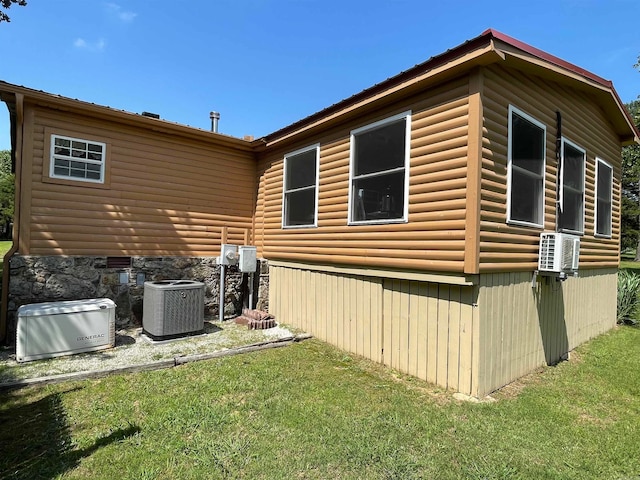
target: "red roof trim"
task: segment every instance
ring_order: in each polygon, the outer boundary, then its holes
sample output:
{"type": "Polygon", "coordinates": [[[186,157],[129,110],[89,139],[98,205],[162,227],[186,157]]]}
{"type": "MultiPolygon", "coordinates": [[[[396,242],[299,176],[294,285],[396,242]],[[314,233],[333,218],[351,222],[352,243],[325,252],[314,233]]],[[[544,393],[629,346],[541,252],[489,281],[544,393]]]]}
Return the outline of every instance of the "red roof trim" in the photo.
{"type": "Polygon", "coordinates": [[[612,82],[594,74],[582,68],[523,42],[493,29],[487,29],[480,36],[488,35],[513,46],[525,52],[577,74],[589,79],[599,84],[608,88],[613,88],[612,82]]]}
{"type": "Polygon", "coordinates": [[[626,116],[629,124],[633,131],[637,132],[635,125],[614,88],[612,82],[573,64],[491,28],[486,30],[480,35],[429,59],[415,66],[321,110],[263,137],[262,141],[267,141],[284,136],[340,110],[374,95],[402,82],[443,64],[482,46],[495,39],[518,49],[535,57],[592,81],[610,91],[621,109],[626,116]]]}

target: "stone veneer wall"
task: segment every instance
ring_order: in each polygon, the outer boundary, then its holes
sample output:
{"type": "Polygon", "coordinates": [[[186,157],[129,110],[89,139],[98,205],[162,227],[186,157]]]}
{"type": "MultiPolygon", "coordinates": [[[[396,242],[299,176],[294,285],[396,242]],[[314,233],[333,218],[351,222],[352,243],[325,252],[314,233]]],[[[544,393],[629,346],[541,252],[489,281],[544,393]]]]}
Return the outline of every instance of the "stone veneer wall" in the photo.
{"type": "MultiPolygon", "coordinates": [[[[15,333],[16,313],[19,306],[32,303],[95,298],[111,298],[116,304],[116,327],[137,326],[142,324],[144,281],[175,279],[187,279],[205,282],[205,316],[219,316],[219,291],[220,269],[215,257],[131,257],[130,267],[121,268],[108,268],[107,256],[28,256],[14,255],[9,262],[10,274],[8,312],[8,338],[13,338],[15,333]]],[[[248,275],[240,273],[235,266],[227,267],[225,278],[225,299],[224,316],[238,316],[248,303],[248,275]]],[[[268,310],[268,268],[266,260],[259,260],[258,270],[254,276],[254,307],[263,310],[268,310]]]]}

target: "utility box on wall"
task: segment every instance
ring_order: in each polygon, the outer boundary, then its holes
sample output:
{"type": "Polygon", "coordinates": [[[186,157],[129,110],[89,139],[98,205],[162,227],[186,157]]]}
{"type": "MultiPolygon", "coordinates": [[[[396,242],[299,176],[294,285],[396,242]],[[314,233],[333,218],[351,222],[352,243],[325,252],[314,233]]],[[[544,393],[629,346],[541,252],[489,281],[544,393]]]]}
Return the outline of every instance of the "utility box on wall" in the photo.
{"type": "Polygon", "coordinates": [[[238,260],[238,268],[241,272],[246,273],[252,273],[256,271],[257,259],[257,252],[256,247],[252,246],[240,246],[238,250],[239,251],[238,260]]]}
{"type": "Polygon", "coordinates": [[[224,265],[226,266],[231,265],[235,265],[237,261],[237,251],[238,247],[236,245],[226,244],[222,244],[221,249],[220,256],[216,258],[219,265],[224,265]]]}

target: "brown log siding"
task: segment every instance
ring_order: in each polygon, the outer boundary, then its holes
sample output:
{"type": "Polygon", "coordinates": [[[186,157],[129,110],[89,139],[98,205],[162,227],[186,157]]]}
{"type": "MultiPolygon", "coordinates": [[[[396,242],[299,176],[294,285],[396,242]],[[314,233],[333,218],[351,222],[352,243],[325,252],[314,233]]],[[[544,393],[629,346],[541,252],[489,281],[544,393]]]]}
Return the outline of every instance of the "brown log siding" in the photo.
{"type": "Polygon", "coordinates": [[[260,254],[266,258],[318,263],[364,265],[375,267],[417,269],[436,271],[462,272],[464,259],[467,125],[468,121],[468,80],[464,78],[423,94],[390,110],[372,115],[327,133],[269,153],[258,164],[260,174],[256,218],[256,238],[260,254]],[[378,225],[347,225],[348,207],[350,136],[351,130],[409,109],[412,110],[410,156],[409,223],[378,225]],[[281,229],[283,157],[288,151],[320,142],[320,163],[317,228],[281,229]]]}
{"type": "Polygon", "coordinates": [[[621,149],[619,141],[603,113],[585,93],[577,90],[514,70],[493,66],[484,69],[483,109],[485,130],[483,144],[480,251],[480,271],[532,270],[536,268],[539,235],[542,229],[507,225],[507,170],[508,108],[510,104],[527,113],[546,125],[545,231],[555,231],[556,180],[558,172],[556,157],[556,110],[562,113],[562,135],[586,150],[587,160],[586,169],[584,235],[581,239],[580,268],[617,267],[620,235],[620,201],[621,149]],[[613,166],[614,174],[612,239],[594,238],[595,166],[597,156],[613,166]]]}
{"type": "Polygon", "coordinates": [[[27,253],[34,255],[60,254],[69,255],[181,255],[204,256],[218,254],[223,228],[227,227],[227,242],[244,244],[247,230],[251,230],[255,196],[255,163],[253,154],[185,138],[174,138],[170,135],[40,108],[31,107],[33,114],[33,146],[28,215],[22,225],[29,225],[27,253]],[[107,185],[103,186],[80,182],[47,180],[49,133],[58,133],[83,139],[105,141],[109,156],[107,185]]]}

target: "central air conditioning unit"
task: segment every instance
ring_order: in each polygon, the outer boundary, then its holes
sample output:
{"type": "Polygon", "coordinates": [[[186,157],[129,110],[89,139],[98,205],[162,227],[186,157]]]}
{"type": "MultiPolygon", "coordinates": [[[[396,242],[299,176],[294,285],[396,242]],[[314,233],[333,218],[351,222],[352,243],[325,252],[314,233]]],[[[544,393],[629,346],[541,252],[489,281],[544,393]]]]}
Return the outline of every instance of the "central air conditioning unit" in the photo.
{"type": "Polygon", "coordinates": [[[538,268],[539,272],[546,272],[559,274],[576,273],[578,269],[579,263],[580,237],[573,235],[554,232],[556,233],[541,233],[539,245],[539,257],[538,268]]]}
{"type": "Polygon", "coordinates": [[[143,332],[155,340],[163,340],[201,333],[204,331],[204,303],[205,283],[187,280],[163,280],[144,282],[143,319],[143,332]]]}

